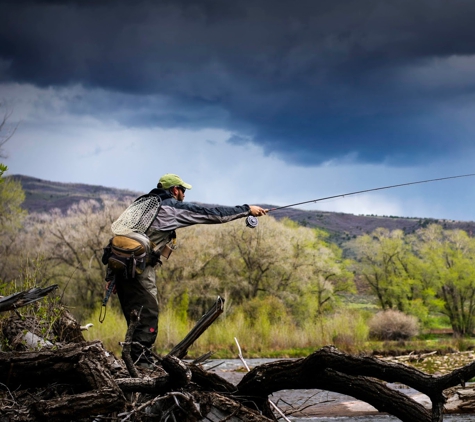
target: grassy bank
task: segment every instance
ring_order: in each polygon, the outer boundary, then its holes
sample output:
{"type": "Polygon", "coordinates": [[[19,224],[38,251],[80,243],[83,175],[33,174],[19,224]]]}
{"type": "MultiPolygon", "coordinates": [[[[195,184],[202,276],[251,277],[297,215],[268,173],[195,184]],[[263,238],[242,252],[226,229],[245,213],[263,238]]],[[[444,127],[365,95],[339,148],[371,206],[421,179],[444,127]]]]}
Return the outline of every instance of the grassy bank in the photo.
{"type": "MultiPolygon", "coordinates": [[[[362,350],[367,339],[368,333],[364,318],[356,311],[342,311],[321,319],[317,322],[309,322],[302,326],[298,326],[289,319],[274,324],[266,313],[260,314],[256,319],[252,319],[242,311],[238,310],[231,315],[223,314],[200,338],[189,350],[189,356],[194,357],[199,356],[209,351],[213,351],[215,357],[226,358],[236,357],[237,353],[235,338],[237,338],[246,357],[291,357],[304,356],[325,345],[334,344],[343,350],[357,352],[362,350]]],[[[103,325],[98,323],[99,311],[95,312],[87,322],[93,322],[95,327],[85,333],[87,340],[101,339],[106,348],[114,352],[120,352],[119,344],[125,337],[126,325],[120,310],[109,308],[103,325]]],[[[157,353],[166,353],[184,337],[194,325],[195,321],[185,319],[171,308],[167,308],[160,314],[158,336],[155,345],[157,353]]]]}
{"type": "MultiPolygon", "coordinates": [[[[346,309],[321,318],[317,321],[298,326],[289,319],[273,323],[265,312],[253,319],[238,309],[231,315],[225,313],[207,330],[189,350],[189,358],[195,358],[212,350],[214,358],[236,358],[238,353],[235,338],[237,338],[246,358],[268,357],[272,358],[303,357],[326,345],[334,345],[343,351],[350,353],[377,354],[384,356],[391,356],[438,351],[442,354],[458,351],[462,352],[475,348],[475,340],[470,338],[460,338],[425,336],[407,341],[395,341],[377,342],[368,340],[367,315],[357,310],[346,309]]],[[[85,333],[87,340],[101,340],[107,349],[120,355],[121,348],[119,344],[125,338],[126,324],[120,310],[109,306],[104,324],[98,323],[99,311],[95,312],[87,322],[94,322],[94,327],[85,333]]],[[[180,341],[185,337],[195,322],[185,319],[171,308],[166,308],[160,315],[158,336],[155,345],[156,353],[166,354],[180,341]]]]}

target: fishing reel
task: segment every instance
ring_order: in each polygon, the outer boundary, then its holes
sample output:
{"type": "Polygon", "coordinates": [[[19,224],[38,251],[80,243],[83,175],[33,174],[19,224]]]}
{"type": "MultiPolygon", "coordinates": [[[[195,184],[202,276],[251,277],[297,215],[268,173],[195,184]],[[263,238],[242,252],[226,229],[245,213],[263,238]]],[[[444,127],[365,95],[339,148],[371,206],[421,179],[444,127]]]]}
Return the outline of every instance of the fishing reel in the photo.
{"type": "Polygon", "coordinates": [[[250,228],[256,228],[258,225],[258,221],[257,217],[255,217],[251,215],[249,215],[246,219],[246,226],[250,228]]]}

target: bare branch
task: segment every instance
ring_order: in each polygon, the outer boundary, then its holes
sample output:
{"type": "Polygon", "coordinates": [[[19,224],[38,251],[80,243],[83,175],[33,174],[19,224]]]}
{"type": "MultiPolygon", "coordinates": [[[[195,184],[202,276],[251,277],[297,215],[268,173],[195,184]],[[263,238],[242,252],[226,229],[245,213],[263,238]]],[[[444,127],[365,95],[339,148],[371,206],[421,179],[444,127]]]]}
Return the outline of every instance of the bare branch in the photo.
{"type": "Polygon", "coordinates": [[[13,108],[6,107],[5,103],[0,103],[0,107],[5,107],[5,111],[2,117],[0,117],[0,158],[8,158],[2,151],[3,147],[6,142],[10,140],[16,131],[19,125],[19,122],[11,127],[7,126],[7,123],[13,113],[13,108]]]}

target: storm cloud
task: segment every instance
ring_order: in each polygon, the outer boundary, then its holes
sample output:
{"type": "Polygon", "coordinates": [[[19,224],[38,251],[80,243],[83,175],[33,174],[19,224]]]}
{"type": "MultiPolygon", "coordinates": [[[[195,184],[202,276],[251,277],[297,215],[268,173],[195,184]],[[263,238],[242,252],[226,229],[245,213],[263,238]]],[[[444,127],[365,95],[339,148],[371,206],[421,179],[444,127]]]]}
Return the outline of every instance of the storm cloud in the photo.
{"type": "Polygon", "coordinates": [[[129,126],[199,129],[210,128],[224,129],[236,134],[228,138],[230,143],[250,142],[262,147],[265,153],[299,165],[312,166],[330,162],[379,163],[394,166],[408,166],[438,160],[442,157],[463,155],[467,148],[473,148],[473,120],[475,84],[475,2],[468,0],[423,0],[419,1],[341,0],[326,2],[307,0],[292,2],[270,0],[246,1],[197,0],[191,1],[35,1],[0,1],[0,82],[30,84],[40,87],[82,86],[85,93],[69,103],[72,113],[104,113],[129,126]],[[109,100],[98,100],[98,92],[109,95],[109,100]]]}

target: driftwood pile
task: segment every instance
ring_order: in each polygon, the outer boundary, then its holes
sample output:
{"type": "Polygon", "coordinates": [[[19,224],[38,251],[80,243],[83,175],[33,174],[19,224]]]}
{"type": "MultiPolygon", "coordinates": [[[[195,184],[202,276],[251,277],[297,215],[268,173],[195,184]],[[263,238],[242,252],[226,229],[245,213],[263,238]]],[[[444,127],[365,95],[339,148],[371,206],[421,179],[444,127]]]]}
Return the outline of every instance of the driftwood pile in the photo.
{"type": "MultiPolygon", "coordinates": [[[[0,352],[0,421],[178,421],[182,422],[209,421],[234,422],[238,421],[261,422],[283,420],[269,400],[270,394],[286,389],[319,389],[341,393],[369,403],[380,411],[392,414],[403,421],[440,422],[443,418],[447,392],[455,393],[454,388],[475,376],[475,362],[442,376],[431,376],[402,363],[386,362],[375,357],[348,355],[331,346],[325,347],[302,359],[277,361],[261,365],[249,371],[236,386],[213,373],[205,371],[198,361],[190,362],[183,360],[190,345],[220,313],[222,306],[219,298],[214,307],[173,351],[165,357],[154,355],[155,363],[151,368],[136,367],[130,358],[130,339],[134,324],[128,330],[121,360],[104,349],[101,342],[85,342],[79,325],[66,310],[52,329],[58,341],[54,344],[42,343],[38,324],[12,312],[7,323],[3,325],[3,334],[13,351],[0,352]],[[428,396],[432,404],[431,408],[427,408],[402,393],[387,386],[386,383],[402,383],[428,396]],[[25,336],[31,332],[37,350],[23,350],[32,347],[25,336]]],[[[465,411],[474,411],[473,405],[468,407],[465,401],[465,411]]]]}

